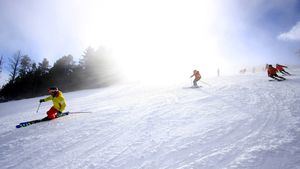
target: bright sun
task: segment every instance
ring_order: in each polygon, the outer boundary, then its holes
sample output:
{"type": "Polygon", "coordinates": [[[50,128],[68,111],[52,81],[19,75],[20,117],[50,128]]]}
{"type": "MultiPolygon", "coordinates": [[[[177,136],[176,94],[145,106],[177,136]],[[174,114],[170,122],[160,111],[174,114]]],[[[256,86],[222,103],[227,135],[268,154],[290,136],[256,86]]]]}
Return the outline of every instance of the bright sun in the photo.
{"type": "Polygon", "coordinates": [[[155,0],[149,1],[137,0],[121,1],[111,0],[109,1],[91,1],[81,8],[85,9],[86,16],[77,19],[83,20],[86,24],[80,28],[80,32],[83,34],[82,43],[86,45],[107,47],[112,51],[112,55],[120,70],[126,79],[137,80],[143,81],[147,83],[169,83],[177,79],[187,78],[191,74],[193,69],[198,69],[202,72],[211,72],[215,73],[218,67],[221,63],[218,45],[214,31],[217,7],[212,1],[208,0],[203,1],[193,0],[186,1],[176,0],[155,0]]]}

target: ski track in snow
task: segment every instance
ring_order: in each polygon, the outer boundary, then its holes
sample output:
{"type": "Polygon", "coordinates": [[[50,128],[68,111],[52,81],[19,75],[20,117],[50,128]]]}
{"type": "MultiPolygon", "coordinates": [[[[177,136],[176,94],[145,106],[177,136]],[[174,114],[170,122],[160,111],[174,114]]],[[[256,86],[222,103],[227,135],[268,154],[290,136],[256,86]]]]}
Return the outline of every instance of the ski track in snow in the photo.
{"type": "Polygon", "coordinates": [[[287,81],[279,82],[269,82],[264,73],[254,75],[232,76],[209,79],[208,82],[214,85],[195,89],[184,88],[180,85],[169,87],[146,87],[142,85],[123,85],[107,88],[65,93],[69,111],[92,111],[92,114],[74,114],[50,121],[32,125],[25,128],[18,129],[14,126],[23,121],[42,118],[52,103],[46,103],[41,106],[39,113],[35,114],[39,98],[20,100],[0,104],[0,165],[2,169],[25,168],[43,168],[60,169],[64,168],[93,169],[193,169],[254,169],[300,169],[300,163],[300,76],[289,76],[287,81]]]}

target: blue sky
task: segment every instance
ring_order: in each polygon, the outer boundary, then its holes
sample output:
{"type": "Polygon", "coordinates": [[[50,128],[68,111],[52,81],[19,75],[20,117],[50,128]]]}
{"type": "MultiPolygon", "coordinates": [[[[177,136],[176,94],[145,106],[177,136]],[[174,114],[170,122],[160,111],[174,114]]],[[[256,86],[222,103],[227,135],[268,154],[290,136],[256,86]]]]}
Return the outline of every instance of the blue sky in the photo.
{"type": "MultiPolygon", "coordinates": [[[[224,65],[250,65],[270,63],[300,63],[300,56],[296,56],[295,52],[299,49],[300,35],[300,1],[294,0],[205,0],[201,1],[193,0],[155,0],[151,1],[139,0],[130,0],[126,1],[116,0],[30,0],[0,0],[0,52],[6,59],[10,57],[19,49],[24,54],[28,54],[35,62],[39,62],[46,57],[52,63],[63,55],[71,54],[77,59],[81,57],[83,50],[89,46],[95,47],[102,46],[110,51],[114,60],[119,61],[119,66],[129,74],[141,68],[151,69],[155,64],[158,71],[163,71],[167,64],[171,70],[183,65],[181,69],[188,69],[192,67],[204,67],[208,65],[215,68],[224,65]]],[[[150,76],[154,71],[148,71],[150,76]]]]}

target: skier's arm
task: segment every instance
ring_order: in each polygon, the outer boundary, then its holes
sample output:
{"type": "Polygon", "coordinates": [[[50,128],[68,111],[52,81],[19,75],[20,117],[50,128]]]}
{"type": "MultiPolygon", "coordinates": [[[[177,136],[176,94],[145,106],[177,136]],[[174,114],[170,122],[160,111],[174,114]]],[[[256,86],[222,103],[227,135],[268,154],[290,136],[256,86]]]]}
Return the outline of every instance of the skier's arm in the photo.
{"type": "Polygon", "coordinates": [[[49,96],[43,99],[45,102],[48,101],[52,100],[53,97],[51,96],[49,96]]]}
{"type": "Polygon", "coordinates": [[[52,96],[50,96],[43,99],[40,99],[40,104],[41,102],[45,102],[51,100],[52,100],[52,96]]]}
{"type": "Polygon", "coordinates": [[[287,66],[283,65],[278,65],[282,67],[287,68],[287,66]]]}
{"type": "Polygon", "coordinates": [[[267,72],[269,77],[270,77],[271,74],[269,68],[267,72]]]}
{"type": "Polygon", "coordinates": [[[59,111],[62,112],[63,112],[66,106],[66,104],[64,98],[60,97],[62,98],[59,98],[59,107],[60,105],[59,111]]]}
{"type": "Polygon", "coordinates": [[[66,106],[65,102],[59,104],[60,106],[60,107],[59,111],[62,112],[63,112],[66,106]]]}

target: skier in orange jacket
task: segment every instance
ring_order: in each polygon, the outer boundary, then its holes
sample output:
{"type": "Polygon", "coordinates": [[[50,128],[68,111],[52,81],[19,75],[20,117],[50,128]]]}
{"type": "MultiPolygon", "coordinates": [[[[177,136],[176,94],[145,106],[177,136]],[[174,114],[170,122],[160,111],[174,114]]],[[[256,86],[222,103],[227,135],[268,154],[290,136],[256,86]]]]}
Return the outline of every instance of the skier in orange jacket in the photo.
{"type": "Polygon", "coordinates": [[[197,83],[201,78],[201,76],[198,70],[194,70],[193,73],[194,74],[189,77],[193,78],[191,77],[195,76],[195,80],[194,78],[193,82],[194,87],[199,87],[197,84],[197,83]]]}
{"type": "Polygon", "coordinates": [[[47,113],[47,118],[51,120],[59,116],[64,110],[66,106],[65,100],[63,95],[61,91],[59,91],[57,87],[52,87],[48,89],[48,94],[49,92],[50,96],[43,99],[40,99],[40,103],[52,100],[53,104],[53,105],[47,113]]]}
{"type": "Polygon", "coordinates": [[[285,80],[287,80],[285,78],[277,75],[277,69],[275,68],[271,65],[269,65],[267,70],[268,76],[278,81],[285,80]]]}
{"type": "Polygon", "coordinates": [[[283,69],[288,67],[283,65],[277,64],[276,65],[276,69],[284,75],[292,75],[283,69]]]}

